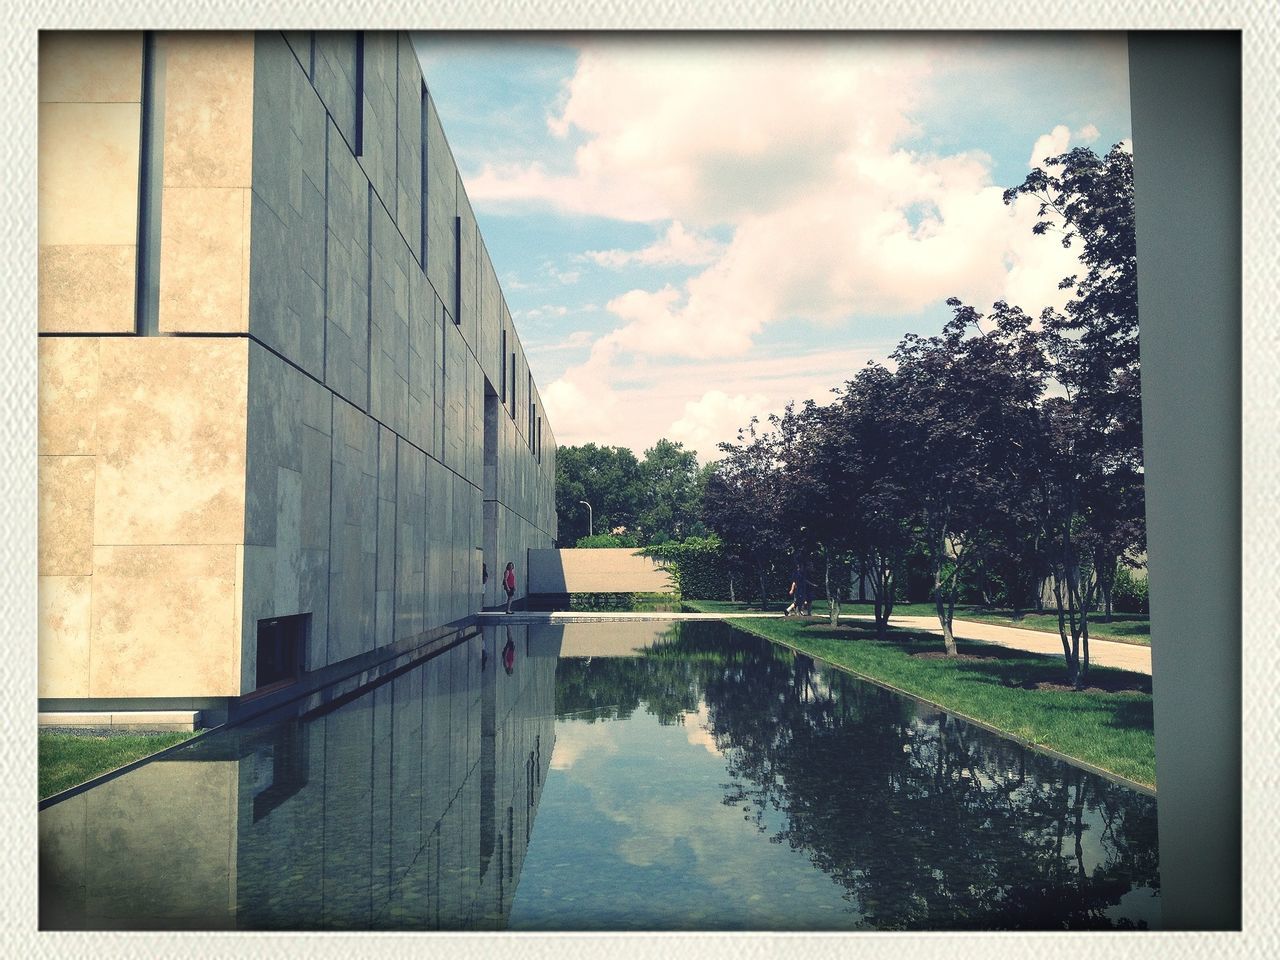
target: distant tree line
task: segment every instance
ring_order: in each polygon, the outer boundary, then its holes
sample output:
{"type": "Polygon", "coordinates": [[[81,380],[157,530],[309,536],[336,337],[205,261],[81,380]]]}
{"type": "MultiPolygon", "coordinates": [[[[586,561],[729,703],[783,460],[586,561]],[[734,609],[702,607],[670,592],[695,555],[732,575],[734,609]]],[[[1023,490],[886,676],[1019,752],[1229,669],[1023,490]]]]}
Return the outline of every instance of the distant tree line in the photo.
{"type": "Polygon", "coordinates": [[[588,444],[557,449],[556,501],[560,546],[594,547],[643,546],[705,536],[707,531],[701,517],[702,491],[709,469],[699,469],[696,452],[685,449],[681,443],[662,439],[645,451],[642,460],[626,447],[588,444]]]}
{"type": "Polygon", "coordinates": [[[1063,311],[1047,307],[1035,319],[1017,306],[998,301],[986,315],[955,298],[947,300],[953,314],[938,336],[904,336],[887,365],[871,363],[837,389],[835,401],[822,407],[812,401],[743,428],[704,482],[703,520],[718,534],[731,567],[766,596],[766,573],[797,554],[811,558],[828,597],[833,623],[854,582],[870,587],[878,630],[884,634],[902,579],[913,565],[924,567],[948,655],[957,653],[951,619],[962,590],[976,588],[1016,609],[1037,602],[1042,583],[1051,583],[1069,681],[1082,687],[1089,667],[1089,616],[1098,609],[1109,621],[1118,571],[1136,563],[1145,548],[1132,159],[1119,145],[1102,157],[1083,147],[1050,159],[1003,195],[1007,204],[1027,195],[1040,203],[1034,234],[1057,233],[1064,247],[1079,242],[1084,273],[1064,278],[1060,286],[1073,292],[1063,311]]]}

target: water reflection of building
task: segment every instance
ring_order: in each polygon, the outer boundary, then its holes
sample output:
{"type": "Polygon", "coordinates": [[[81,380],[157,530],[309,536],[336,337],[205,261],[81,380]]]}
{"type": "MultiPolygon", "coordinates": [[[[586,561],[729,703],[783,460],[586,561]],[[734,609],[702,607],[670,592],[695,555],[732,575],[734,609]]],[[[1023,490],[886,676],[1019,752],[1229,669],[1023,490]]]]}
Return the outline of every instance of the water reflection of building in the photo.
{"type": "Polygon", "coordinates": [[[167,760],[153,762],[40,813],[41,928],[356,929],[501,929],[509,912],[554,744],[554,676],[561,639],[557,627],[492,627],[352,698],[300,716],[257,722],[206,738],[167,760]],[[500,654],[509,641],[514,655],[509,673],[500,654]]]}

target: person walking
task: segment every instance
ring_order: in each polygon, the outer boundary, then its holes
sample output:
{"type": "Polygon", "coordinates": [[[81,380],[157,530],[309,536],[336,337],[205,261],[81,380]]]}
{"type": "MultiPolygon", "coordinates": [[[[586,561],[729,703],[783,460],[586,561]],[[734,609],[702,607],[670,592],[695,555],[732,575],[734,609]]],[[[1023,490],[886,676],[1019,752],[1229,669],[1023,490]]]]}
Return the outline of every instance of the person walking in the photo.
{"type": "Polygon", "coordinates": [[[513,562],[509,562],[506,566],[503,578],[503,584],[506,595],[506,614],[512,614],[512,603],[516,589],[516,578],[513,562]]]}

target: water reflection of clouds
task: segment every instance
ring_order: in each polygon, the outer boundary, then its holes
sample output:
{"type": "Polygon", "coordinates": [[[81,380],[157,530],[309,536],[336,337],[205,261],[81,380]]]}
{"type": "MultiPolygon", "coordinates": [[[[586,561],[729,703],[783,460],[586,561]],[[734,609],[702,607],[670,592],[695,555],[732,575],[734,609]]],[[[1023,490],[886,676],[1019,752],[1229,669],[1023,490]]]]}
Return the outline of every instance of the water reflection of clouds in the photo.
{"type": "Polygon", "coordinates": [[[618,753],[618,745],[608,724],[562,721],[558,726],[550,767],[555,770],[569,770],[584,757],[602,757],[618,753]]]}
{"type": "MultiPolygon", "coordinates": [[[[778,871],[794,870],[795,888],[820,901],[832,898],[829,909],[844,910],[838,893],[825,876],[813,874],[806,858],[783,846],[766,845],[773,869],[761,870],[761,849],[756,838],[761,827],[754,821],[760,812],[753,804],[749,816],[741,804],[707,803],[708,788],[717,783],[722,791],[730,777],[710,730],[710,716],[705,702],[696,711],[683,713],[683,724],[659,724],[656,717],[638,712],[627,720],[601,724],[560,720],[553,768],[572,769],[570,776],[589,792],[595,823],[613,823],[612,855],[632,868],[657,868],[669,876],[681,876],[681,885],[731,889],[735,900],[755,903],[768,895],[776,897],[778,871]],[[560,768],[560,741],[568,733],[570,765],[560,768]],[[680,768],[683,776],[672,781],[655,768],[680,768]]],[[[768,833],[777,832],[779,815],[766,816],[768,833]]]]}
{"type": "Polygon", "coordinates": [[[709,712],[705,703],[700,703],[697,711],[683,714],[683,723],[687,733],[687,739],[690,745],[704,747],[708,752],[717,757],[722,756],[722,752],[717,745],[711,732],[709,712]]]}

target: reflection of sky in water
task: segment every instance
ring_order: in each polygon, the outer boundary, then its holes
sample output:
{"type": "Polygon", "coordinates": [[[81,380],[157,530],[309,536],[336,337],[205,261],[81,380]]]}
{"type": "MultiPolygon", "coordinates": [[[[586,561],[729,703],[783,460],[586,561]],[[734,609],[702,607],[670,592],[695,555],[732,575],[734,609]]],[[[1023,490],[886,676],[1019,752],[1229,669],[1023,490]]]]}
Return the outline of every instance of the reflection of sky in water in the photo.
{"type": "Polygon", "coordinates": [[[663,726],[644,710],[622,721],[594,722],[573,719],[558,721],[552,768],[542,795],[537,822],[510,916],[510,929],[566,929],[565,917],[578,918],[582,928],[807,928],[856,924],[856,908],[841,897],[844,890],[812,866],[805,854],[766,839],[780,828],[782,816],[771,809],[757,825],[757,809],[723,803],[730,775],[705,728],[706,706],[700,703],[698,713],[686,714],[684,725],[663,726]]]}

